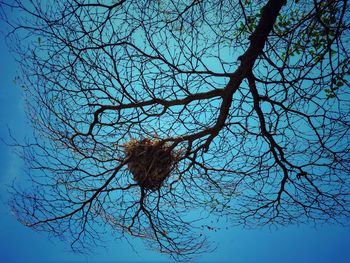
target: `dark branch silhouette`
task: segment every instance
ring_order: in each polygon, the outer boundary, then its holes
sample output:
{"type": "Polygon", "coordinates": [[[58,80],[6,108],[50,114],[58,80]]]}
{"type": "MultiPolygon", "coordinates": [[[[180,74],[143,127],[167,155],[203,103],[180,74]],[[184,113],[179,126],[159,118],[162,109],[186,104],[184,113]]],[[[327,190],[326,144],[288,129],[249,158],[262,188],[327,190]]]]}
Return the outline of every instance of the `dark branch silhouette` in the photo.
{"type": "Polygon", "coordinates": [[[215,229],[206,219],[212,216],[226,216],[232,223],[247,226],[305,223],[345,223],[349,218],[350,125],[349,62],[349,5],[347,1],[282,0],[256,1],[245,0],[139,1],[54,1],[0,1],[1,14],[10,27],[7,40],[21,67],[20,81],[26,96],[27,113],[34,130],[33,140],[27,143],[15,143],[26,162],[32,189],[23,189],[14,184],[10,206],[22,223],[38,231],[44,231],[68,241],[74,250],[82,251],[102,241],[106,232],[112,232],[119,238],[130,235],[144,239],[149,246],[178,260],[186,260],[211,249],[204,232],[215,229]]]}

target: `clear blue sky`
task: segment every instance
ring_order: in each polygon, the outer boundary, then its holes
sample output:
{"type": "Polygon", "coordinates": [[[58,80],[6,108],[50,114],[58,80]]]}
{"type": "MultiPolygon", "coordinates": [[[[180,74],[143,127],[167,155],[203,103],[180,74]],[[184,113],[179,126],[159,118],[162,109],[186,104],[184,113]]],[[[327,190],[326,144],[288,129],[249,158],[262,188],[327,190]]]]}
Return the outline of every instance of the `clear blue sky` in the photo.
{"type": "MultiPolygon", "coordinates": [[[[212,234],[211,239],[217,243],[217,250],[213,253],[202,255],[196,262],[272,263],[276,262],[293,263],[350,263],[350,229],[337,226],[320,226],[317,230],[309,226],[297,226],[283,227],[277,230],[264,229],[246,230],[235,227],[212,234]]],[[[136,254],[126,242],[111,241],[105,243],[107,249],[98,248],[89,255],[71,254],[68,245],[57,240],[50,241],[45,233],[36,233],[17,222],[6,205],[6,184],[10,183],[13,179],[20,180],[25,176],[22,166],[21,160],[16,157],[6,145],[0,143],[0,196],[1,200],[0,209],[0,262],[52,263],[57,262],[162,262],[170,262],[167,257],[145,249],[140,242],[131,240],[139,254],[136,254]]],[[[20,138],[31,133],[23,111],[23,102],[20,88],[13,83],[16,72],[16,64],[8,52],[2,36],[0,42],[0,137],[4,139],[8,137],[7,126],[20,138]]]]}

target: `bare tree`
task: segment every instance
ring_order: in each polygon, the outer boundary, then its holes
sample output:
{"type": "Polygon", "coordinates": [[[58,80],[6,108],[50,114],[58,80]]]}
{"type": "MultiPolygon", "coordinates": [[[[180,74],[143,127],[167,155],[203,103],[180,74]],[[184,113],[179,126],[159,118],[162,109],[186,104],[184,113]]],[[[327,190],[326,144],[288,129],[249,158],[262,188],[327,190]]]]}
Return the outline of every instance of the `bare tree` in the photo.
{"type": "Polygon", "coordinates": [[[148,245],[179,260],[190,259],[194,254],[210,250],[202,228],[212,228],[204,219],[210,216],[227,216],[233,224],[250,225],[344,222],[349,218],[350,123],[349,68],[349,3],[345,0],[265,0],[226,0],[90,1],[76,0],[64,1],[0,1],[3,19],[12,27],[7,39],[21,67],[20,81],[26,94],[27,112],[34,130],[34,141],[18,145],[28,166],[32,189],[13,188],[13,198],[10,203],[19,220],[29,227],[69,240],[74,250],[82,250],[98,242],[106,232],[113,231],[121,237],[131,235],[145,239],[148,245]]]}

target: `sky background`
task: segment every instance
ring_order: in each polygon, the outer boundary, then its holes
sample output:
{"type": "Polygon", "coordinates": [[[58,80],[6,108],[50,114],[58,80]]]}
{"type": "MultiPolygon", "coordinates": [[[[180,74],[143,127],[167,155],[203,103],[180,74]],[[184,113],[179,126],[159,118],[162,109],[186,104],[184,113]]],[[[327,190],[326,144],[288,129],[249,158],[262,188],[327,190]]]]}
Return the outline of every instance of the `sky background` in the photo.
{"type": "MultiPolygon", "coordinates": [[[[227,223],[223,230],[211,234],[210,239],[216,243],[216,252],[200,256],[195,262],[272,263],[276,262],[293,263],[350,263],[350,228],[331,225],[326,225],[315,228],[307,225],[282,227],[278,229],[263,228],[248,230],[238,227],[232,227],[227,223]]],[[[69,245],[56,240],[50,240],[46,233],[37,233],[19,223],[11,214],[6,204],[7,196],[6,188],[15,178],[17,182],[23,179],[25,175],[22,162],[13,152],[11,148],[0,142],[0,258],[0,262],[26,262],[30,263],[83,262],[171,262],[168,257],[155,252],[146,250],[140,241],[131,240],[137,253],[131,247],[126,241],[114,241],[111,236],[110,241],[105,242],[106,248],[96,248],[91,255],[72,254],[69,250],[69,245]]],[[[2,35],[0,35],[0,138],[8,140],[8,127],[19,139],[30,135],[30,127],[27,122],[24,112],[24,105],[20,88],[13,81],[17,72],[16,64],[9,52],[2,35]]]]}

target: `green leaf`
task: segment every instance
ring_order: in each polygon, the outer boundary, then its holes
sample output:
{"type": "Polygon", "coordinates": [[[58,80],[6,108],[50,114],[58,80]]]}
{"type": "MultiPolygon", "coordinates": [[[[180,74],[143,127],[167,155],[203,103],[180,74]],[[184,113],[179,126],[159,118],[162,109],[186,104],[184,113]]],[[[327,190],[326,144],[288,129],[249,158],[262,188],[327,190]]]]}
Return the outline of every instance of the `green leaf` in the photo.
{"type": "Polygon", "coordinates": [[[337,87],[340,87],[344,85],[344,82],[340,80],[338,80],[336,84],[337,87]]]}

